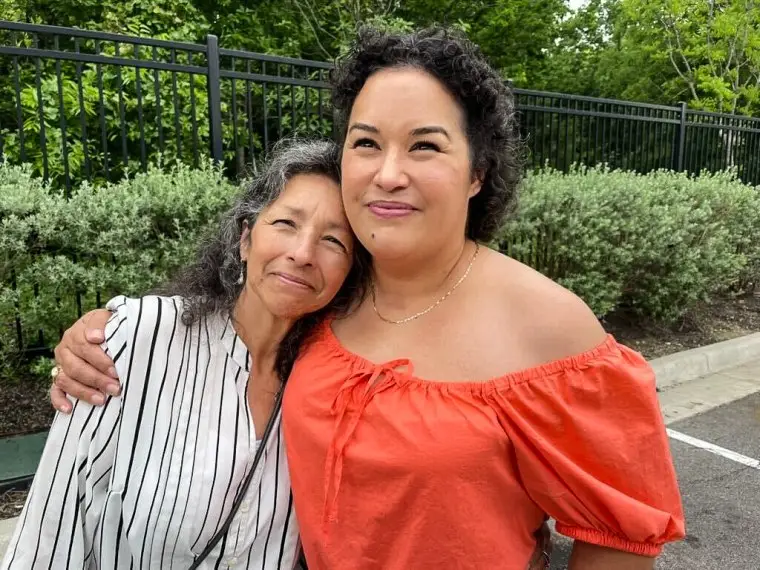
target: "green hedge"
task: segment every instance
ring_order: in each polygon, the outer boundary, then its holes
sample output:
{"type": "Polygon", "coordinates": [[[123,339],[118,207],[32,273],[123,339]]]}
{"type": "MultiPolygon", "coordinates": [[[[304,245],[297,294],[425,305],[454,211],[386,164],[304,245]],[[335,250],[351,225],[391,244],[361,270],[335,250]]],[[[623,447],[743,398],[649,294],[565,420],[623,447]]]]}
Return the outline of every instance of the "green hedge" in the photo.
{"type": "MultiPolygon", "coordinates": [[[[527,177],[516,217],[504,226],[496,243],[505,252],[525,262],[578,293],[600,316],[625,306],[646,317],[666,321],[678,318],[700,301],[727,290],[742,289],[760,281],[760,192],[739,182],[731,173],[707,174],[695,179],[666,171],[644,175],[598,168],[576,170],[566,175],[550,170],[527,177]]],[[[58,191],[41,183],[27,167],[0,166],[0,363],[11,362],[18,352],[15,318],[18,308],[27,345],[36,343],[38,330],[42,330],[49,345],[57,341],[59,333],[77,316],[77,296],[84,311],[96,306],[98,290],[102,303],[115,293],[140,294],[165,279],[172,271],[190,259],[200,236],[205,233],[232,199],[238,188],[210,166],[195,170],[180,166],[166,172],[154,170],[105,187],[79,186],[68,200],[58,191]]]]}
{"type": "Polygon", "coordinates": [[[577,293],[601,316],[622,307],[654,320],[673,321],[710,296],[730,290],[746,289],[760,281],[760,189],[743,185],[732,173],[704,174],[698,178],[667,171],[658,171],[643,175],[598,167],[576,169],[567,174],[549,170],[528,177],[523,188],[516,218],[503,227],[497,242],[503,251],[527,263],[577,293]]]}
{"type": "Polygon", "coordinates": [[[237,189],[218,170],[208,166],[195,170],[182,166],[163,172],[154,169],[118,183],[99,187],[84,184],[73,191],[70,199],[33,177],[29,167],[0,165],[0,359],[18,350],[15,320],[17,306],[21,317],[26,345],[36,344],[41,329],[48,345],[56,343],[60,332],[77,317],[77,296],[84,312],[96,306],[98,291],[103,304],[115,293],[138,294],[153,287],[191,258],[199,239],[217,219],[219,213],[229,205],[237,189]]]}

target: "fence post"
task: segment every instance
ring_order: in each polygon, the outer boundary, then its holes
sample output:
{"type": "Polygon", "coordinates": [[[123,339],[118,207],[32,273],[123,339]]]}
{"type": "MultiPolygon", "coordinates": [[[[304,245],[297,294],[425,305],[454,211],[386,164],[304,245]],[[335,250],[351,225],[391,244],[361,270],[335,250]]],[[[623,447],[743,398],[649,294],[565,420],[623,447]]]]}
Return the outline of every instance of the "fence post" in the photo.
{"type": "Polygon", "coordinates": [[[686,121],[687,115],[687,102],[680,102],[680,122],[677,149],[677,164],[676,170],[681,173],[684,169],[685,144],[686,142],[686,129],[687,125],[686,121]]]}
{"type": "Polygon", "coordinates": [[[207,78],[208,96],[211,155],[213,160],[220,164],[223,160],[223,151],[221,109],[220,78],[220,61],[218,41],[218,37],[210,33],[207,37],[207,78]]]}

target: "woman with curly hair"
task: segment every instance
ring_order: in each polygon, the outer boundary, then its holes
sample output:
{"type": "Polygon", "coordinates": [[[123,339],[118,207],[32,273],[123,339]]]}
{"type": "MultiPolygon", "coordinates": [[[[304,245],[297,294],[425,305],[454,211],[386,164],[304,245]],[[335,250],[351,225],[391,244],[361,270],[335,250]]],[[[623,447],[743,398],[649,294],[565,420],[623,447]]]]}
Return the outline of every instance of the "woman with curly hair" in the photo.
{"type": "MultiPolygon", "coordinates": [[[[549,567],[543,530],[547,518],[555,518],[557,531],[574,539],[571,570],[649,570],[664,544],[684,536],[682,506],[666,435],[656,396],[654,374],[644,358],[607,336],[588,307],[576,296],[521,263],[484,246],[492,238],[515,197],[521,170],[514,104],[509,90],[473,44],[451,30],[431,29],[400,35],[363,30],[352,49],[335,70],[333,100],[343,122],[342,195],[348,221],[372,258],[370,293],[345,315],[328,317],[318,326],[293,367],[284,396],[283,423],[296,511],[308,567],[321,570],[462,568],[523,570],[549,567]]],[[[82,353],[82,340],[68,343],[63,349],[82,353]]]]}

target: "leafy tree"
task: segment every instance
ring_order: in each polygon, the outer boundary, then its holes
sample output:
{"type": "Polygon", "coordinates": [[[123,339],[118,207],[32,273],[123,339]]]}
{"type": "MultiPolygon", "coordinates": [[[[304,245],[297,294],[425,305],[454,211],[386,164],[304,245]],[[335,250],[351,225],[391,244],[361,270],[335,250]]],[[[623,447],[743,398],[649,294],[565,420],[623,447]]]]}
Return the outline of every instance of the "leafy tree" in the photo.
{"type": "Polygon", "coordinates": [[[576,10],[560,22],[557,32],[557,38],[550,47],[531,88],[552,91],[580,94],[590,96],[598,96],[603,90],[599,77],[599,64],[603,53],[608,46],[612,32],[612,23],[617,6],[616,0],[590,0],[587,4],[576,10]]]}
{"type": "Polygon", "coordinates": [[[417,25],[440,23],[458,26],[467,32],[468,36],[477,43],[495,66],[518,87],[535,87],[541,68],[560,32],[563,19],[570,13],[565,0],[447,0],[443,2],[436,0],[414,0],[402,4],[396,14],[402,18],[417,25]]]}
{"type": "Polygon", "coordinates": [[[566,91],[625,99],[664,103],[685,101],[694,109],[751,115],[760,112],[760,3],[756,0],[591,0],[587,6],[565,22],[556,47],[551,56],[553,70],[545,72],[543,87],[553,82],[566,91]]]}
{"type": "Polygon", "coordinates": [[[642,40],[645,45],[651,46],[648,52],[654,61],[667,60],[675,75],[665,87],[669,94],[688,98],[691,105],[705,110],[749,114],[757,111],[760,100],[760,2],[754,0],[623,0],[623,9],[632,21],[636,15],[638,25],[629,27],[629,32],[642,40]]]}
{"type": "Polygon", "coordinates": [[[191,0],[52,0],[1,0],[14,8],[16,18],[27,22],[72,27],[182,41],[196,41],[202,37],[209,25],[191,0]]]}

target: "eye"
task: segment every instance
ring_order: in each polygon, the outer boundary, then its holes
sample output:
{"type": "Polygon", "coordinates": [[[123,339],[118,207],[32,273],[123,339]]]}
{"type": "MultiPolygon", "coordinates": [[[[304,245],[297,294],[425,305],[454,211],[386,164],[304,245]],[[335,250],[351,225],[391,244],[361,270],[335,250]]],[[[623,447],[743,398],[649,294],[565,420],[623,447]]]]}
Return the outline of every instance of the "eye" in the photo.
{"type": "Polygon", "coordinates": [[[440,148],[436,143],[429,141],[418,141],[412,145],[411,150],[421,150],[425,151],[430,150],[437,152],[441,151],[440,148]]]}
{"type": "Polygon", "coordinates": [[[270,223],[272,224],[270,225],[284,225],[290,227],[296,227],[296,225],[294,221],[289,219],[276,219],[270,223]]]}
{"type": "Polygon", "coordinates": [[[325,236],[325,240],[332,243],[336,244],[339,247],[344,251],[346,252],[348,251],[345,245],[337,238],[333,236],[325,236]]]}
{"type": "Polygon", "coordinates": [[[359,138],[352,144],[352,148],[379,148],[376,142],[370,138],[359,138]]]}

